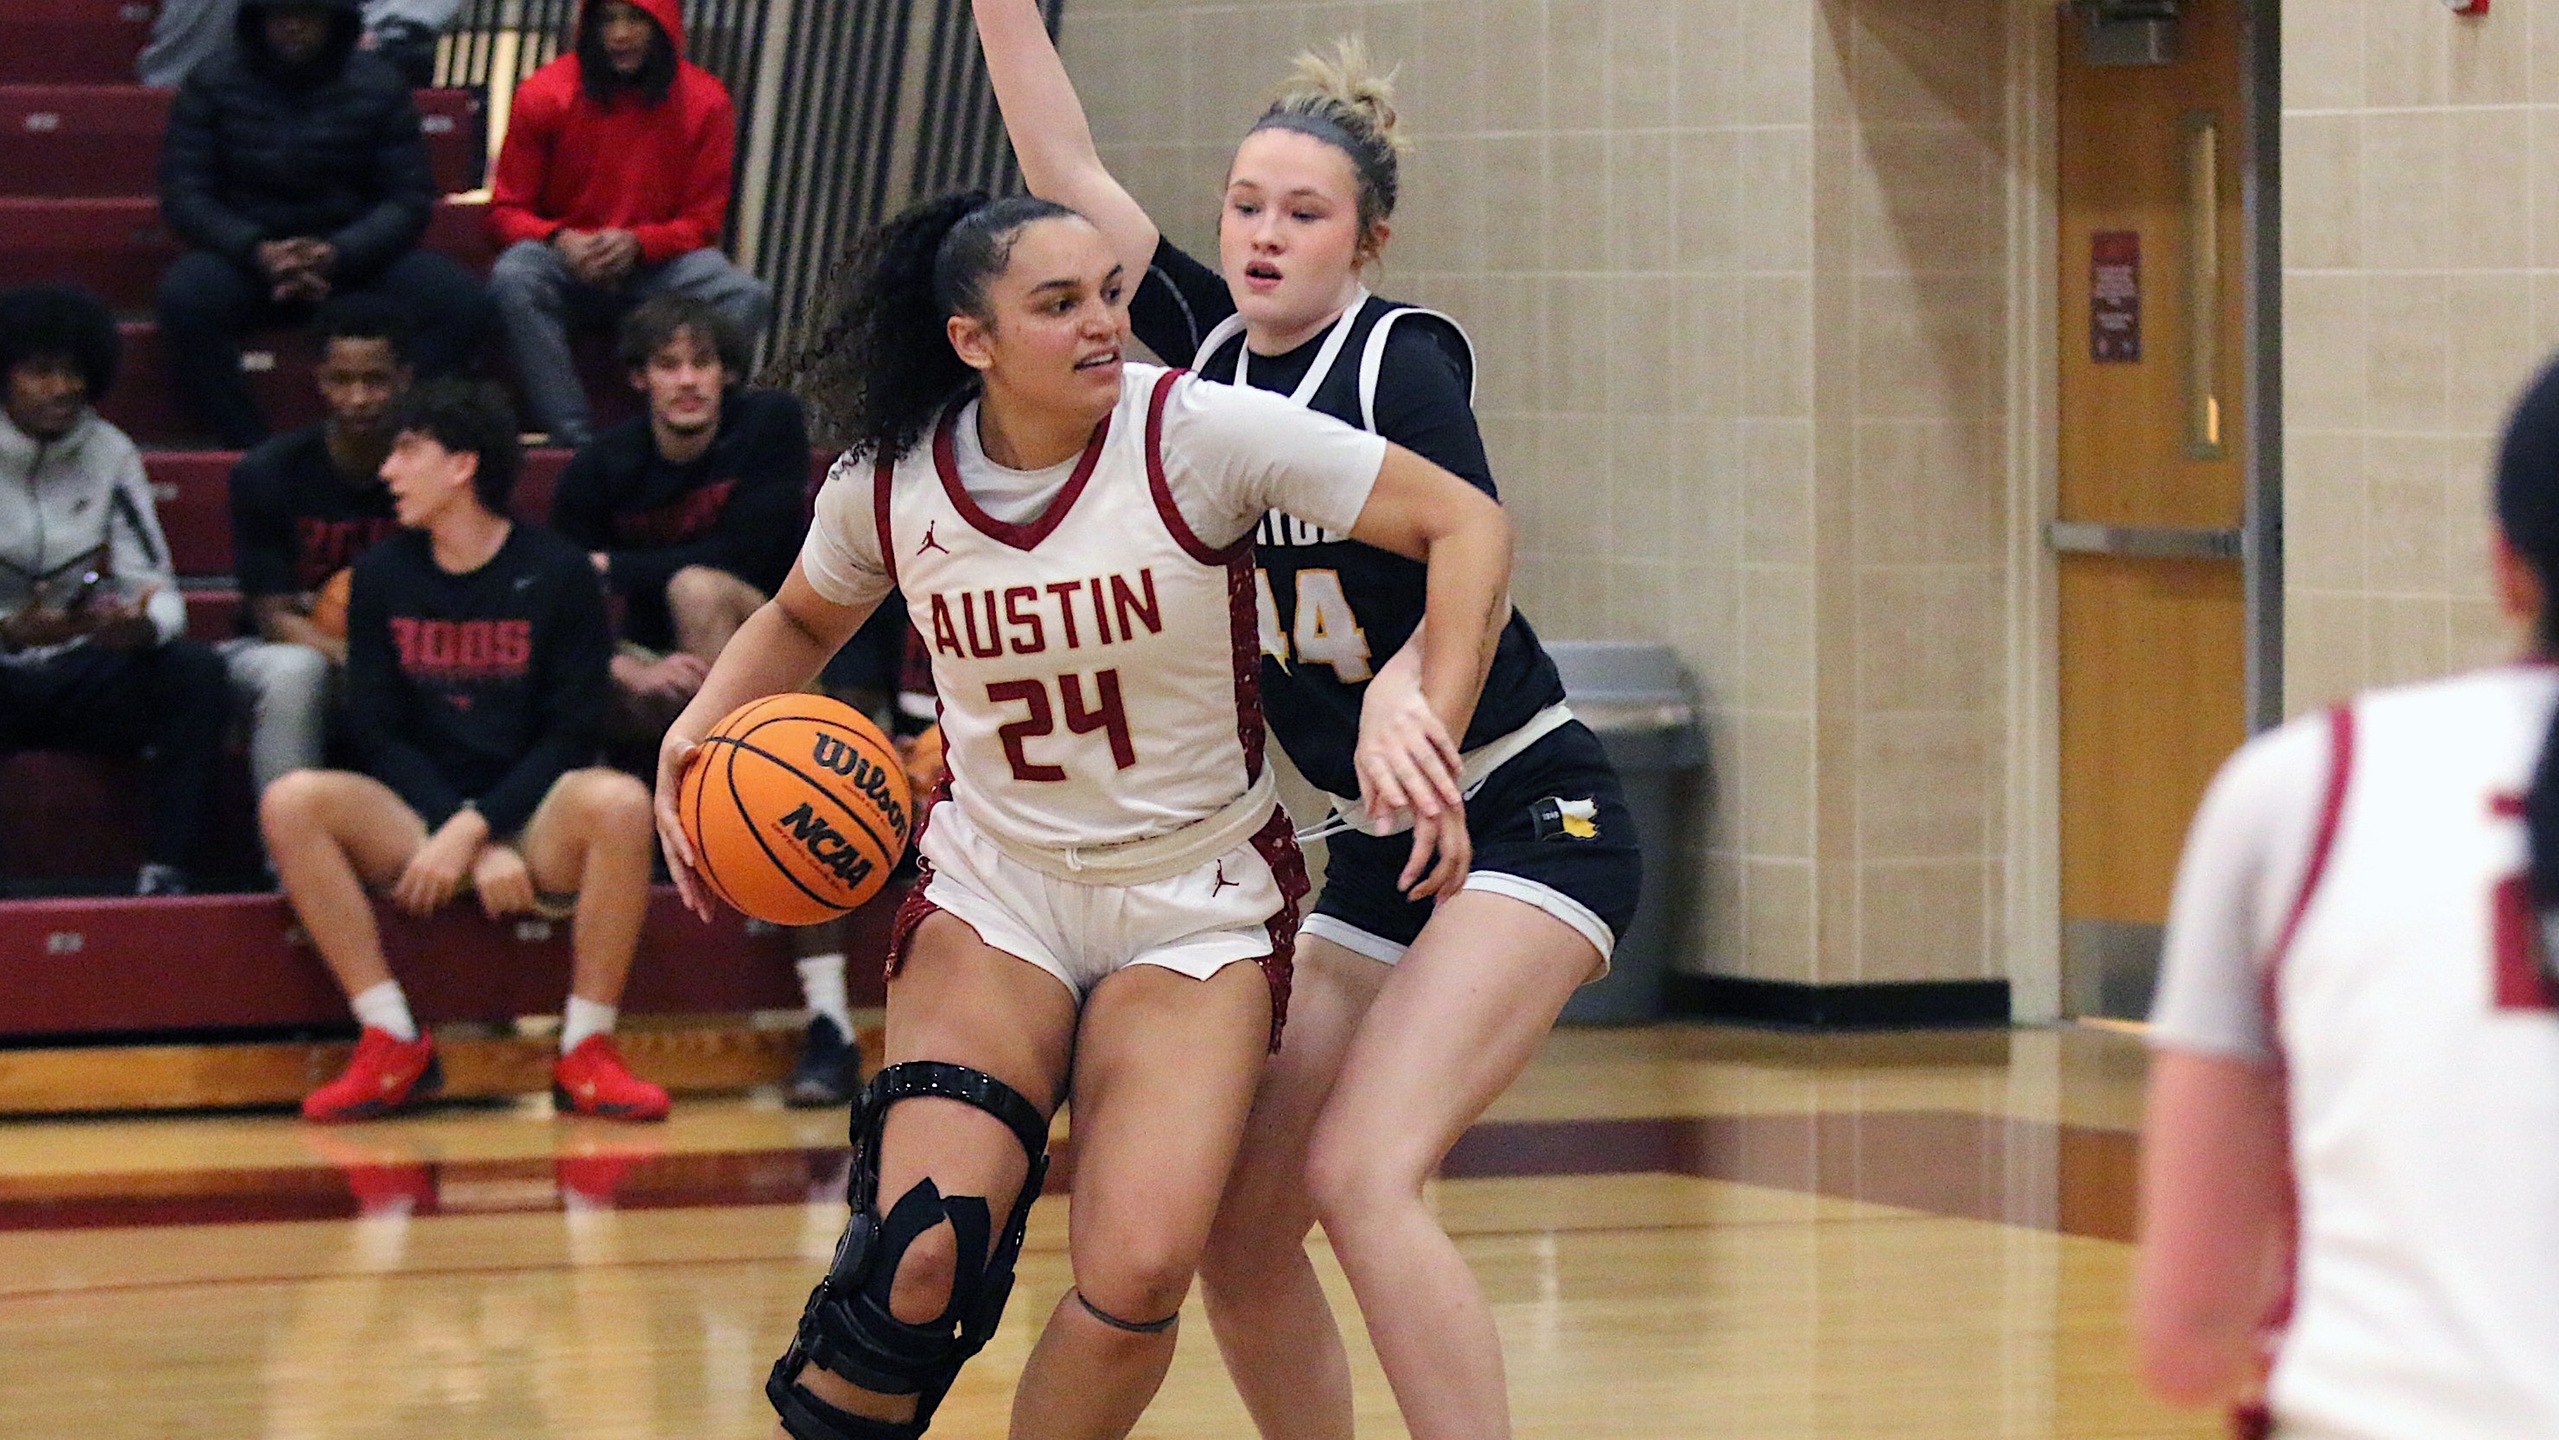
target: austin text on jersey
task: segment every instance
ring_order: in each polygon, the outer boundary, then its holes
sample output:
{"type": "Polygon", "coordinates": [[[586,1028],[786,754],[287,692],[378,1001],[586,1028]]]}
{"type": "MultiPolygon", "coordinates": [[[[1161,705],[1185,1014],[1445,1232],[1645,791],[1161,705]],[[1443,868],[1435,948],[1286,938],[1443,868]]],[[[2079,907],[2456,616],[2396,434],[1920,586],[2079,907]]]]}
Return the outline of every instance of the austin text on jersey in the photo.
{"type": "Polygon", "coordinates": [[[1165,626],[1151,566],[1137,572],[1003,588],[932,593],[928,605],[930,642],[937,653],[963,658],[1042,654],[1053,648],[1068,650],[1104,647],[1131,640],[1141,633],[1160,634],[1165,626]]]}

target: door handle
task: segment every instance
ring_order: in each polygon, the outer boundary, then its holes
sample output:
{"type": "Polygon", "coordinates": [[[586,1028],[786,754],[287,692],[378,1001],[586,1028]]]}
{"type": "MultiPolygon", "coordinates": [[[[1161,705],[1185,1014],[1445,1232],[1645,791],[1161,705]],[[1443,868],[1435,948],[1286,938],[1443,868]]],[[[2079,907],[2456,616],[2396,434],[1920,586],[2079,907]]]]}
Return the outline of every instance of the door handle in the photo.
{"type": "Polygon", "coordinates": [[[2047,526],[2047,542],[2056,553],[2156,559],[2238,559],[2244,556],[2245,538],[2242,529],[2120,525],[2085,522],[2054,521],[2047,526]]]}

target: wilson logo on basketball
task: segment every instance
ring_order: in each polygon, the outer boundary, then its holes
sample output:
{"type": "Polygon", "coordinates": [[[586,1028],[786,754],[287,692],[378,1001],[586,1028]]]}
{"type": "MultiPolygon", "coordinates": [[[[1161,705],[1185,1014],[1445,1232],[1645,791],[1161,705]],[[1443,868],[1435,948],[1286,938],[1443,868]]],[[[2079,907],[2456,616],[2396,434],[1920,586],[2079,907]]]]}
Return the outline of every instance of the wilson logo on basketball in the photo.
{"type": "Polygon", "coordinates": [[[849,889],[858,886],[871,875],[875,867],[870,859],[856,850],[849,839],[825,819],[816,815],[811,804],[804,802],[777,821],[777,828],[802,846],[812,859],[849,889]]]}
{"type": "Polygon", "coordinates": [[[894,828],[903,833],[906,824],[903,804],[892,789],[886,772],[844,739],[833,735],[821,734],[815,738],[811,757],[815,764],[851,781],[857,789],[883,811],[894,828]]]}
{"type": "Polygon", "coordinates": [[[748,915],[780,925],[805,926],[842,914],[879,893],[905,849],[912,800],[892,742],[877,726],[847,704],[821,696],[787,693],[748,703],[714,726],[678,788],[679,819],[698,856],[700,874],[724,899],[748,915]]]}

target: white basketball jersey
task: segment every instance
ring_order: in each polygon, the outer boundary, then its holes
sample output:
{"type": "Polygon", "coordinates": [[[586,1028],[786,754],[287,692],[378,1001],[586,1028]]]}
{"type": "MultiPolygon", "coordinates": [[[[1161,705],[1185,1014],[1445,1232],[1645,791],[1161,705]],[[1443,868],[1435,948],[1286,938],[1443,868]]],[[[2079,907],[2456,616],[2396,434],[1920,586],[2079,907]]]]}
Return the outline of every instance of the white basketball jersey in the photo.
{"type": "Polygon", "coordinates": [[[1162,408],[1180,372],[1127,365],[1121,401],[1045,511],[1024,524],[997,521],[970,499],[961,481],[953,435],[957,409],[901,461],[875,468],[875,514],[883,553],[930,653],[955,798],[989,837],[1019,849],[1059,853],[1152,840],[1213,816],[1251,790],[1263,770],[1251,534],[1215,551],[1192,533],[1175,502],[1160,456],[1162,408]]]}
{"type": "Polygon", "coordinates": [[[2277,1358],[2270,1394],[2286,1435],[2463,1440],[2559,1435],[2559,1024],[2536,962],[2538,927],[2524,892],[2525,838],[2519,808],[2547,729],[2559,676],[2547,668],[2515,667],[2366,696],[2332,720],[2332,765],[2324,850],[2315,850],[2301,905],[2269,983],[2287,1079],[2301,1226],[2294,1313],[2277,1358]]]}

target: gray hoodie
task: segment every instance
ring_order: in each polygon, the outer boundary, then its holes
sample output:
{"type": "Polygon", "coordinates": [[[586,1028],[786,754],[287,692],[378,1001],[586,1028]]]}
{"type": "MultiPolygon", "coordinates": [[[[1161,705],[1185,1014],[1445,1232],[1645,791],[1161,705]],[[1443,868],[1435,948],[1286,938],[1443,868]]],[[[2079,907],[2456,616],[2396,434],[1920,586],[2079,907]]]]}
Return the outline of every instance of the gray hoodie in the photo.
{"type": "MultiPolygon", "coordinates": [[[[147,611],[163,643],[183,633],[187,616],[139,452],[125,434],[87,409],[69,433],[56,441],[37,442],[0,413],[0,614],[14,614],[33,600],[39,584],[64,599],[103,549],[107,563],[100,568],[120,598],[151,590],[147,611]]],[[[56,647],[0,653],[0,665],[35,663],[88,642],[84,637],[56,647]]]]}
{"type": "MultiPolygon", "coordinates": [[[[145,85],[174,88],[196,65],[233,44],[238,0],[164,0],[149,40],[137,62],[138,79],[145,85]]],[[[440,33],[452,26],[464,0],[365,0],[362,9],[368,33],[396,22],[440,33]]]]}

